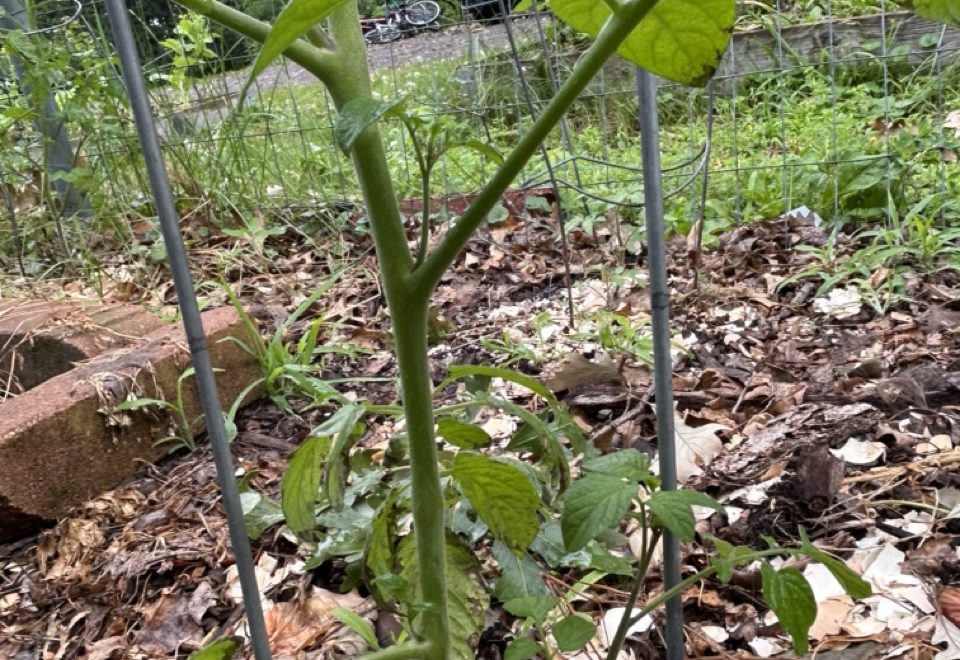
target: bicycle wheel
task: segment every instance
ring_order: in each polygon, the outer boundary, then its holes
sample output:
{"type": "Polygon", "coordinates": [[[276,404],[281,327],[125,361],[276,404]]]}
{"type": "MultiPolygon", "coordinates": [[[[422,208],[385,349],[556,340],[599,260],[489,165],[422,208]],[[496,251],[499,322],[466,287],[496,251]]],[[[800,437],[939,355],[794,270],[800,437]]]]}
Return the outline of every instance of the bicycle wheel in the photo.
{"type": "Polygon", "coordinates": [[[395,26],[391,24],[379,24],[366,33],[364,37],[368,44],[383,44],[395,41],[402,37],[400,30],[395,26]]]}
{"type": "Polygon", "coordinates": [[[404,14],[407,22],[415,26],[425,26],[436,21],[440,14],[441,10],[440,5],[433,0],[418,0],[408,5],[404,10],[404,14]]]}

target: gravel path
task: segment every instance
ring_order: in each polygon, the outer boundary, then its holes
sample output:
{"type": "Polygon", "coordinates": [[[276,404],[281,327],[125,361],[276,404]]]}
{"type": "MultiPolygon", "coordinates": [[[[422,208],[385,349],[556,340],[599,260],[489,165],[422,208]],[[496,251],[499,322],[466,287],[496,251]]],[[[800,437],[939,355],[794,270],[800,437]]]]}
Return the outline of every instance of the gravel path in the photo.
{"type": "MultiPolygon", "coordinates": [[[[466,56],[472,40],[475,48],[485,51],[503,50],[510,47],[505,23],[484,24],[477,22],[453,25],[436,32],[428,32],[386,44],[368,46],[368,61],[372,71],[417,63],[423,63],[466,56]]],[[[295,63],[287,61],[272,65],[262,72],[254,85],[263,91],[290,84],[312,84],[317,81],[310,73],[295,63]]],[[[215,84],[219,89],[217,96],[236,96],[246,81],[247,70],[240,70],[221,77],[215,84]]],[[[511,19],[515,40],[522,42],[537,39],[537,22],[531,15],[511,19]]],[[[545,27],[550,18],[544,16],[540,19],[545,27]]],[[[209,99],[211,95],[207,93],[197,98],[209,99]]]]}

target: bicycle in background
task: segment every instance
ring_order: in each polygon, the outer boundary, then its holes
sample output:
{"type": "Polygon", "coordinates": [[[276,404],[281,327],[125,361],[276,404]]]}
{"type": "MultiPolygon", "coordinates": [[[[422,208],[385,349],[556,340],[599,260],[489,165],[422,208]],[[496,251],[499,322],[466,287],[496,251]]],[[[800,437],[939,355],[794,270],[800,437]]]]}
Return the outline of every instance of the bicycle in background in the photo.
{"type": "Polygon", "coordinates": [[[361,27],[364,37],[368,44],[381,44],[391,42],[427,30],[437,30],[441,27],[438,21],[441,11],[440,5],[433,0],[417,0],[409,4],[401,4],[393,8],[388,8],[386,17],[361,19],[361,27]]]}

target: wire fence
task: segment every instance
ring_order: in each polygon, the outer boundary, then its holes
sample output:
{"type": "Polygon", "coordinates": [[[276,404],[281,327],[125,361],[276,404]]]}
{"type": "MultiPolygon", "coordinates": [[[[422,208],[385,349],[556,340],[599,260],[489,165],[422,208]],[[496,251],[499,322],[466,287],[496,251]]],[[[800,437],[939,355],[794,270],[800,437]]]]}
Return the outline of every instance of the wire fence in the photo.
{"type": "MultiPolygon", "coordinates": [[[[561,229],[613,211],[642,230],[639,209],[646,211],[655,323],[658,433],[665,487],[674,487],[667,450],[673,437],[666,267],[660,198],[664,197],[667,225],[684,232],[701,220],[710,235],[747,220],[776,217],[802,205],[829,221],[893,218],[917,208],[935,209],[943,223],[955,222],[957,134],[960,124],[957,52],[960,32],[892,10],[881,1],[874,14],[845,16],[829,2],[816,15],[809,7],[745,15],[721,68],[706,90],[663,85],[655,96],[648,79],[620,60],[611,62],[578,101],[517,182],[519,187],[552,189],[564,217],[561,229]]],[[[0,157],[0,176],[10,222],[6,234],[10,251],[22,256],[45,232],[20,221],[36,208],[59,208],[45,189],[50,181],[67,182],[85,194],[94,218],[55,215],[55,234],[68,254],[80,236],[90,240],[90,222],[130,234],[141,220],[161,215],[169,244],[179,243],[176,220],[232,226],[268,212],[299,223],[312,218],[335,228],[360,197],[346,157],[335,147],[333,105],[323,89],[298,68],[282,62],[263,73],[242,105],[239,97],[255,47],[240,39],[218,36],[206,22],[160,0],[149,7],[142,1],[137,39],[162,140],[159,152],[150,142],[149,177],[100,4],[41,7],[6,29],[0,68],[5,138],[10,146],[0,157]],[[50,123],[65,127],[76,154],[72,163],[52,165],[50,123]],[[175,196],[149,188],[163,166],[175,196]],[[39,98],[55,103],[40,109],[39,98]]],[[[540,11],[493,21],[466,20],[457,6],[439,29],[370,48],[376,90],[386,98],[405,98],[424,117],[505,151],[541,111],[584,49],[584,41],[540,11]]],[[[434,196],[442,203],[477,189],[492,164],[471,151],[442,160],[434,196]]],[[[383,130],[400,196],[420,194],[420,172],[401,125],[387,121],[383,130]]],[[[234,550],[247,547],[219,410],[207,408],[207,423],[217,430],[218,468],[229,501],[234,550]]],[[[183,249],[171,251],[185,316],[198,317],[183,249]]],[[[683,656],[678,599],[668,610],[668,657],[683,656]]],[[[679,546],[665,545],[667,587],[679,581],[679,546]]],[[[258,601],[249,554],[242,553],[248,607],[258,601]]],[[[151,119],[145,103],[136,104],[141,129],[151,119]]],[[[18,16],[13,0],[2,0],[8,15],[18,16]]],[[[255,636],[267,658],[265,635],[255,636]]]]}
{"type": "MultiPolygon", "coordinates": [[[[668,223],[683,232],[702,214],[709,235],[745,220],[773,217],[804,205],[830,221],[903,215],[919,200],[935,195],[943,222],[957,219],[947,199],[956,197],[957,114],[960,104],[957,30],[921,20],[884,2],[855,11],[839,2],[804,3],[741,15],[737,34],[709,90],[661,84],[659,99],[668,223]]],[[[359,197],[349,162],[333,141],[334,110],[325,92],[304,70],[285,62],[260,75],[242,108],[237,99],[256,46],[219,30],[166,0],[136,0],[130,6],[179,210],[202,221],[230,224],[256,212],[289,213],[289,219],[316,218],[336,226],[338,210],[359,197]]],[[[8,215],[30,213],[50,176],[34,116],[10,59],[16,52],[25,63],[29,85],[53,95],[77,154],[75,167],[58,176],[84,191],[99,220],[121,232],[133,217],[153,217],[146,176],[100,1],[76,11],[73,4],[49,3],[37,6],[34,32],[25,36],[5,32],[0,102],[8,111],[3,133],[8,143],[0,162],[8,215]]],[[[481,20],[445,4],[441,28],[369,48],[376,89],[384,98],[405,98],[426,117],[443,121],[504,151],[529,126],[585,47],[586,42],[541,11],[503,19],[481,20]]],[[[635,71],[616,59],[598,76],[517,183],[521,187],[556,187],[567,223],[584,222],[616,205],[627,220],[636,219],[643,200],[637,133],[638,107],[635,71]]],[[[432,196],[443,200],[477,189],[491,166],[476,154],[462,151],[439,165],[432,196]]],[[[420,196],[420,174],[401,125],[387,122],[384,129],[400,197],[420,196]]],[[[11,230],[3,228],[1,252],[11,254],[11,230]]],[[[20,250],[41,238],[26,235],[20,250]]],[[[260,9],[268,14],[278,8],[266,2],[260,9]]],[[[66,222],[65,233],[84,230],[66,222]]]]}

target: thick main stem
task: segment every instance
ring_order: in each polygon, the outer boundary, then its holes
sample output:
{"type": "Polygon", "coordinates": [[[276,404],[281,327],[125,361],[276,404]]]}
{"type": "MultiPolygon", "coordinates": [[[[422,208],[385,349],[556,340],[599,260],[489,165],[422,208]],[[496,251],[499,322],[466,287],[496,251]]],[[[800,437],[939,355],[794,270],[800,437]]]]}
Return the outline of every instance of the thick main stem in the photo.
{"type": "MultiPolygon", "coordinates": [[[[439,474],[432,405],[432,381],[430,376],[427,341],[429,299],[433,287],[412,287],[411,276],[414,264],[407,242],[381,140],[376,126],[370,126],[355,140],[352,155],[366,203],[382,277],[382,284],[391,316],[410,451],[414,529],[422,603],[420,633],[428,645],[420,657],[426,660],[448,660],[451,642],[447,607],[444,502],[439,474]]],[[[348,3],[331,16],[331,28],[339,58],[340,73],[327,84],[338,110],[351,100],[370,96],[369,75],[356,4],[348,3]]]]}
{"type": "Polygon", "coordinates": [[[404,308],[400,305],[392,307],[392,316],[395,348],[400,374],[411,462],[413,514],[420,584],[424,603],[422,632],[432,645],[431,654],[423,657],[432,660],[446,660],[449,653],[449,626],[447,609],[445,544],[444,501],[439,475],[432,406],[432,384],[427,356],[427,306],[419,303],[404,308]]]}

